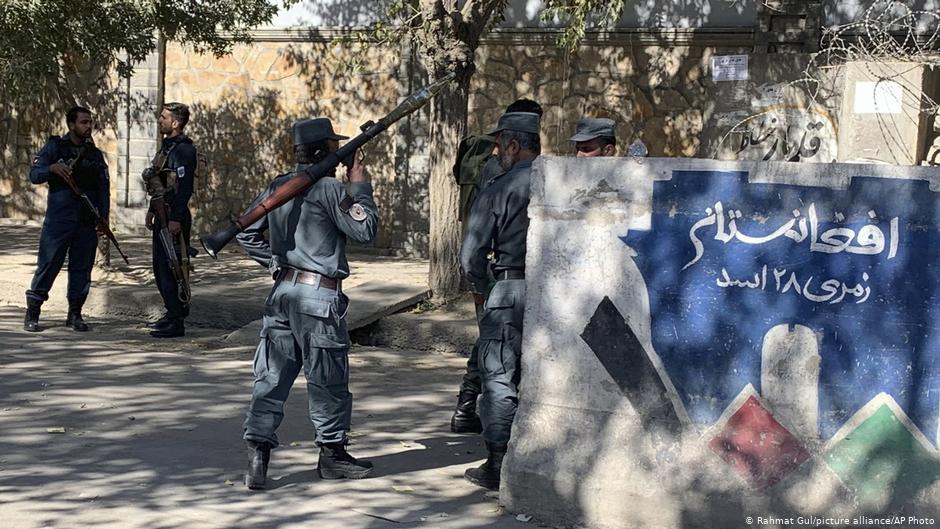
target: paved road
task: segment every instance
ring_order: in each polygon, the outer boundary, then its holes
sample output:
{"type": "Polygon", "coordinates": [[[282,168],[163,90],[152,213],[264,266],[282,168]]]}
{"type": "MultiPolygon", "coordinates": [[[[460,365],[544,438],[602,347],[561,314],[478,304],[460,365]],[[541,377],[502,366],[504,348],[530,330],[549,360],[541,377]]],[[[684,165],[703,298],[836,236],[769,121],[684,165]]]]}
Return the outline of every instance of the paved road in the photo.
{"type": "MultiPolygon", "coordinates": [[[[499,509],[496,499],[462,480],[462,471],[485,456],[479,437],[452,435],[446,428],[453,396],[465,360],[457,356],[355,346],[351,356],[352,390],[355,395],[352,453],[373,460],[378,476],[363,481],[323,482],[315,475],[316,451],[307,417],[302,377],[295,387],[281,431],[283,446],[274,452],[271,471],[272,489],[254,494],[240,484],[248,455],[240,439],[241,422],[251,386],[251,350],[247,348],[210,349],[218,330],[196,328],[183,339],[163,342],[151,340],[135,321],[98,320],[91,333],[77,334],[57,325],[38,335],[21,332],[22,308],[0,306],[0,526],[6,529],[61,528],[127,529],[268,528],[376,528],[397,527],[472,528],[526,527],[499,509]],[[61,427],[66,433],[50,433],[61,427]]],[[[54,311],[47,313],[51,321],[65,316],[54,311]]]]}
{"type": "MultiPolygon", "coordinates": [[[[186,322],[191,325],[218,328],[231,332],[259,319],[262,312],[262,303],[273,281],[264,268],[248,258],[235,243],[228,245],[216,261],[203,254],[194,259],[192,312],[186,322]]],[[[130,265],[125,265],[115,253],[111,270],[94,269],[92,287],[83,313],[94,318],[155,319],[163,313],[162,302],[153,281],[150,237],[145,236],[121,235],[122,248],[130,255],[130,265]]],[[[29,287],[35,269],[40,228],[34,225],[15,225],[0,220],[0,305],[25,306],[25,292],[29,287]]],[[[344,283],[344,289],[351,291],[366,282],[427,287],[428,262],[424,260],[377,256],[361,253],[349,256],[351,275],[344,283]]],[[[67,309],[65,295],[67,276],[64,267],[55,282],[43,309],[67,309]]]]}

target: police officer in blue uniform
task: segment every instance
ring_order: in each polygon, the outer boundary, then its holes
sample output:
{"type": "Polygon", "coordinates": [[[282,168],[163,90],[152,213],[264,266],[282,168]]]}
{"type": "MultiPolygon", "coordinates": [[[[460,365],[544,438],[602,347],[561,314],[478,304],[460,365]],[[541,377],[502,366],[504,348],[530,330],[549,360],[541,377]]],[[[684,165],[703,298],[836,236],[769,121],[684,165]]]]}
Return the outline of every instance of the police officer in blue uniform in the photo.
{"type": "MultiPolygon", "coordinates": [[[[165,160],[164,167],[156,169],[167,172],[174,181],[167,184],[170,191],[165,200],[166,206],[167,228],[174,241],[178,260],[181,249],[178,244],[179,234],[183,234],[187,249],[191,248],[190,239],[192,220],[189,204],[193,191],[197,160],[197,152],[192,140],[183,132],[190,118],[190,111],[184,103],[165,103],[158,118],[159,132],[165,136],[157,159],[165,160]]],[[[179,337],[185,335],[184,320],[189,315],[189,303],[180,300],[180,286],[177,282],[165,251],[159,239],[159,231],[162,226],[152,208],[146,215],[146,227],[153,231],[152,241],[153,269],[155,280],[166,310],[165,316],[147,326],[152,329],[149,335],[159,338],[179,337]]]]}
{"type": "Polygon", "coordinates": [[[88,327],[80,312],[89,292],[97,244],[95,218],[64,180],[69,177],[97,208],[102,219],[108,219],[110,191],[108,169],[102,153],[93,144],[91,139],[94,122],[90,109],[75,106],[66,113],[68,133],[62,137],[51,136],[33,162],[29,176],[33,184],[48,184],[47,208],[41,232],[37,267],[27,294],[27,309],[23,329],[32,332],[40,332],[39,319],[42,303],[48,299],[48,293],[67,256],[69,261],[67,296],[69,307],[66,325],[79,332],[87,331],[88,327]]]}
{"type": "MultiPolygon", "coordinates": [[[[254,363],[255,382],[244,426],[244,438],[252,451],[252,459],[245,479],[249,489],[263,489],[271,450],[278,445],[277,429],[283,418],[284,403],[298,373],[303,370],[307,383],[309,414],[316,431],[316,441],[320,448],[318,472],[322,479],[364,478],[372,472],[372,463],[352,457],[345,449],[351,419],[352,395],[348,390],[348,353],[350,342],[344,318],[349,300],[342,291],[342,282],[350,273],[345,251],[347,239],[367,244],[375,238],[378,225],[378,215],[369,176],[357,160],[349,171],[349,189],[332,175],[322,178],[290,202],[274,210],[238,235],[237,239],[248,255],[271,271],[276,281],[265,302],[262,332],[254,363]]],[[[253,204],[253,208],[295,174],[338,149],[338,141],[348,138],[335,134],[328,118],[317,118],[297,122],[293,128],[296,170],[277,177],[253,204]]]]}
{"type": "Polygon", "coordinates": [[[479,486],[494,490],[499,488],[501,464],[506,452],[513,420],[516,411],[526,287],[525,275],[526,236],[529,223],[527,212],[532,161],[540,154],[539,114],[525,112],[509,112],[502,115],[495,130],[491,134],[496,137],[495,155],[504,173],[491,180],[473,203],[461,253],[461,264],[476,301],[483,301],[478,345],[478,366],[481,378],[480,416],[489,457],[480,467],[468,469],[465,473],[466,480],[479,486]],[[490,273],[496,281],[488,290],[490,273]]]}

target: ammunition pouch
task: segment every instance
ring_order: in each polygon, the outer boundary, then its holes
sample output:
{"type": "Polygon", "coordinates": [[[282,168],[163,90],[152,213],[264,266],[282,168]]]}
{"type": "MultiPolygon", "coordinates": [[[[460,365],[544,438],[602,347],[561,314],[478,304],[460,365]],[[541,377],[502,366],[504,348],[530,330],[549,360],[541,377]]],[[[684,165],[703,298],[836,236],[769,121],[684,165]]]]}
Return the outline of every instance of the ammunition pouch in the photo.
{"type": "Polygon", "coordinates": [[[175,172],[171,170],[157,170],[152,167],[148,167],[143,173],[142,178],[145,184],[148,195],[153,198],[165,197],[172,194],[176,191],[176,185],[177,181],[175,172]]]}
{"type": "Polygon", "coordinates": [[[148,194],[151,198],[165,197],[175,192],[177,181],[175,172],[171,169],[166,169],[166,164],[173,149],[172,147],[166,151],[161,150],[157,152],[151,162],[151,166],[144,170],[142,177],[145,183],[148,194]]]}

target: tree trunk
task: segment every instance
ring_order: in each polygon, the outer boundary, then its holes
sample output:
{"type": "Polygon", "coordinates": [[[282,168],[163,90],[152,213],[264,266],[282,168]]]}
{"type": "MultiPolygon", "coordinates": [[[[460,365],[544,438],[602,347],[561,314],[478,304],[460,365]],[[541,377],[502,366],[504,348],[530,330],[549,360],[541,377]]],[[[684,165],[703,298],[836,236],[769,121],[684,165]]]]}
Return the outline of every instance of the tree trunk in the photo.
{"type": "Polygon", "coordinates": [[[456,149],[460,139],[465,135],[466,129],[469,88],[469,76],[463,75],[443,90],[431,101],[429,134],[430,166],[429,188],[430,210],[430,256],[429,287],[435,300],[441,302],[454,298],[459,293],[460,279],[459,253],[461,228],[458,215],[459,193],[452,171],[456,149]]]}
{"type": "Polygon", "coordinates": [[[466,133],[470,80],[474,70],[474,56],[479,40],[496,9],[501,8],[505,0],[467,0],[462,3],[455,0],[419,0],[418,7],[421,17],[420,23],[412,26],[413,36],[418,44],[421,60],[432,80],[451,72],[457,73],[457,79],[446,87],[431,101],[429,135],[430,163],[429,191],[430,207],[430,262],[429,287],[436,301],[442,302],[455,297],[459,293],[460,279],[459,253],[461,228],[458,218],[459,191],[451,170],[459,141],[466,133]]]}

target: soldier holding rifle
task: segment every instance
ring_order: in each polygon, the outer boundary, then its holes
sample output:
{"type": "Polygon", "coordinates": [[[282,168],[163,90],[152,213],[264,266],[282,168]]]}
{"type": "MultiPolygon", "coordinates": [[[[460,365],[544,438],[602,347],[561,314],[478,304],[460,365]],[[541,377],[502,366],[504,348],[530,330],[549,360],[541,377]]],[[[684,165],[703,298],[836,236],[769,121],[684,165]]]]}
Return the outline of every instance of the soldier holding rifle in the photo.
{"type": "Polygon", "coordinates": [[[37,267],[29,289],[26,293],[27,307],[24,329],[31,332],[40,332],[39,319],[42,304],[48,299],[48,293],[67,256],[69,260],[67,296],[69,307],[66,325],[79,332],[89,330],[80,313],[90,290],[91,274],[97,247],[96,224],[98,233],[110,232],[107,226],[109,207],[109,180],[108,169],[101,151],[96,148],[91,140],[94,121],[90,110],[76,105],[65,114],[68,132],[65,136],[51,136],[33,162],[29,177],[33,184],[49,183],[46,214],[41,232],[37,267]]]}
{"type": "Polygon", "coordinates": [[[145,219],[147,228],[153,231],[153,268],[155,280],[167,313],[162,318],[148,325],[152,330],[149,335],[159,338],[179,337],[185,335],[184,320],[189,314],[188,260],[190,256],[189,246],[192,218],[188,205],[193,192],[193,182],[197,165],[197,152],[192,140],[183,133],[190,117],[189,107],[181,103],[167,103],[163,108],[158,119],[160,131],[165,137],[161,148],[155,157],[152,166],[143,174],[152,203],[145,219]]]}

